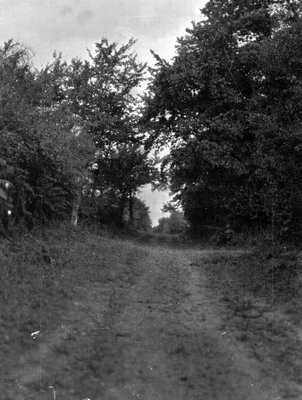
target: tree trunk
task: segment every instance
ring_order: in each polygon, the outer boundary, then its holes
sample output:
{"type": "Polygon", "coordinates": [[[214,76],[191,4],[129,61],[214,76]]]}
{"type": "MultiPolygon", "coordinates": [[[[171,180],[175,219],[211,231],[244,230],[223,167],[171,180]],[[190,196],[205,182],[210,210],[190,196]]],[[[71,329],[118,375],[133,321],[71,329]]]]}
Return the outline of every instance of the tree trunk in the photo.
{"type": "Polygon", "coordinates": [[[76,227],[78,223],[78,219],[79,209],[81,204],[82,196],[82,188],[79,188],[77,192],[73,203],[71,219],[71,224],[76,227]]]}
{"type": "Polygon", "coordinates": [[[129,210],[130,222],[132,226],[134,222],[134,217],[133,202],[133,198],[132,191],[130,191],[129,196],[129,210]]]}
{"type": "Polygon", "coordinates": [[[100,170],[99,165],[96,173],[93,179],[92,192],[92,196],[93,202],[94,214],[95,220],[96,222],[96,217],[98,214],[97,196],[98,178],[99,178],[100,170]]]}
{"type": "Polygon", "coordinates": [[[125,194],[122,194],[122,196],[120,200],[119,211],[119,224],[122,228],[124,224],[124,213],[125,207],[127,203],[127,198],[125,194]]]}

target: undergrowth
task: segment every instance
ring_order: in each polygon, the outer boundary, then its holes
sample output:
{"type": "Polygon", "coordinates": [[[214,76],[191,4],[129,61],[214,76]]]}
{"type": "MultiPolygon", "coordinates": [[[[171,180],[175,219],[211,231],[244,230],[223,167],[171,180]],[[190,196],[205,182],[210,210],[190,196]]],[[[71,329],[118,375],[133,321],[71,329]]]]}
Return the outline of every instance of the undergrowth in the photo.
{"type": "MultiPolygon", "coordinates": [[[[278,370],[282,369],[282,374],[287,375],[289,380],[301,385],[302,381],[302,366],[298,356],[302,350],[300,335],[302,329],[301,278],[302,268],[299,253],[293,250],[289,251],[281,247],[262,247],[242,253],[223,252],[207,260],[203,260],[202,265],[206,269],[210,288],[216,290],[227,309],[224,317],[226,326],[239,332],[238,339],[245,342],[254,356],[268,367],[278,370]]],[[[294,399],[297,394],[293,384],[283,395],[294,399]]],[[[263,373],[267,372],[264,368],[263,373]]]]}
{"type": "MultiPolygon", "coordinates": [[[[91,311],[77,308],[83,298],[90,297],[93,303],[95,287],[100,291],[102,300],[111,310],[118,306],[115,292],[118,287],[126,288],[134,284],[143,270],[143,266],[136,262],[145,250],[120,238],[129,238],[125,230],[118,235],[113,231],[100,226],[90,226],[74,228],[67,224],[49,226],[43,230],[38,229],[10,240],[5,240],[0,243],[0,255],[1,259],[0,270],[0,359],[4,361],[5,368],[0,369],[0,385],[2,393],[13,393],[18,387],[18,369],[26,355],[39,352],[39,343],[48,343],[47,338],[56,338],[58,333],[63,331],[63,327],[75,308],[79,326],[83,323],[83,331],[92,328],[84,325],[90,318],[85,319],[83,313],[91,311]]],[[[76,342],[66,341],[54,348],[54,352],[63,352],[66,356],[66,366],[82,369],[81,361],[77,360],[77,354],[84,349],[76,349],[76,342]]],[[[35,380],[28,386],[33,393],[48,392],[47,377],[43,375],[42,381],[35,380]]],[[[54,370],[53,381],[59,385],[62,379],[54,370]]],[[[82,339],[76,340],[88,347],[92,344],[79,334],[82,339]]],[[[47,364],[47,370],[51,371],[52,366],[47,364]]],[[[16,397],[7,395],[8,400],[16,397]]]]}
{"type": "MultiPolygon", "coordinates": [[[[107,279],[110,274],[110,266],[105,264],[100,249],[100,236],[83,229],[75,229],[63,224],[64,225],[48,228],[42,236],[41,231],[35,231],[24,235],[11,241],[5,240],[0,243],[0,300],[1,304],[0,313],[0,358],[4,359],[9,354],[10,362],[18,364],[18,359],[23,352],[28,350],[35,345],[32,335],[33,332],[50,331],[57,329],[60,319],[79,286],[107,279]],[[81,268],[77,268],[80,264],[81,268]]],[[[6,374],[6,370],[1,370],[0,374],[6,374]]]]}

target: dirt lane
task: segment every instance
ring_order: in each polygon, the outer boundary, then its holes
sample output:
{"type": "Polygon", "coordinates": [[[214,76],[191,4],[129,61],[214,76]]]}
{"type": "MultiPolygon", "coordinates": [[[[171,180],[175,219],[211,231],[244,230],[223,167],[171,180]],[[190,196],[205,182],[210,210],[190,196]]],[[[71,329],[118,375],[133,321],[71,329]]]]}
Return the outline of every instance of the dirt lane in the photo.
{"type": "Polygon", "coordinates": [[[201,260],[212,256],[209,252],[186,251],[138,246],[129,242],[105,241],[101,250],[111,263],[111,278],[105,282],[79,286],[77,298],[72,299],[67,312],[57,329],[38,338],[40,346],[23,355],[14,374],[14,383],[5,399],[21,400],[28,398],[44,400],[53,398],[55,389],[57,400],[73,400],[87,398],[94,400],[223,400],[274,400],[281,399],[283,381],[276,371],[264,374],[265,365],[252,357],[244,343],[238,341],[236,330],[226,325],[224,320],[225,306],[219,295],[210,288],[201,260]]]}
{"type": "MultiPolygon", "coordinates": [[[[202,398],[217,399],[275,399],[280,397],[275,377],[264,377],[261,366],[255,359],[251,358],[247,348],[236,339],[236,332],[231,329],[222,318],[225,313],[225,304],[221,302],[219,294],[211,290],[204,270],[198,265],[193,262],[189,267],[190,278],[187,290],[191,295],[183,305],[182,322],[187,328],[187,335],[186,342],[192,347],[187,351],[191,367],[188,374],[197,389],[193,393],[189,391],[186,398],[198,399],[202,398]]],[[[201,257],[209,257],[205,252],[201,257]]]]}
{"type": "Polygon", "coordinates": [[[139,280],[128,297],[126,305],[119,316],[115,316],[115,323],[112,328],[121,337],[118,344],[122,350],[118,352],[119,362],[119,375],[123,379],[117,384],[114,374],[107,382],[102,399],[131,399],[135,398],[148,400],[157,399],[167,400],[172,399],[273,399],[278,397],[278,393],[273,382],[262,382],[261,371],[256,361],[249,360],[245,349],[224,331],[219,315],[223,310],[214,294],[208,292],[205,286],[206,280],[199,267],[194,266],[190,258],[193,254],[166,250],[155,250],[150,258],[146,272],[139,280]]]}

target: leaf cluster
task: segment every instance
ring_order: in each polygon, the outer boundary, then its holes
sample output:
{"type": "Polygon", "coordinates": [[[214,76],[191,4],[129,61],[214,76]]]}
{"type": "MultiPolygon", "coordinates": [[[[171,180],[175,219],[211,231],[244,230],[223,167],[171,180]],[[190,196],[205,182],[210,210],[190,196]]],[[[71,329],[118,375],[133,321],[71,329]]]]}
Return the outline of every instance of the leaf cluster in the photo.
{"type": "Polygon", "coordinates": [[[1,209],[2,233],[17,224],[31,227],[37,223],[43,224],[54,219],[68,217],[74,207],[75,202],[79,202],[82,196],[94,196],[101,192],[109,192],[113,187],[115,194],[127,191],[125,201],[129,201],[129,193],[134,194],[140,186],[151,179],[152,167],[148,159],[148,154],[144,149],[144,137],[140,132],[138,124],[138,104],[135,91],[143,77],[145,65],[136,61],[136,56],[130,52],[134,41],[121,46],[115,43],[109,43],[107,38],[96,44],[94,53],[90,52],[87,60],[74,59],[67,63],[60,54],[54,54],[53,62],[39,70],[34,69],[30,61],[30,50],[10,39],[0,50],[0,194],[1,209]],[[114,157],[114,152],[119,154],[118,161],[114,157]]]}
{"type": "Polygon", "coordinates": [[[176,200],[180,201],[192,227],[196,228],[209,223],[223,225],[230,221],[239,226],[255,224],[270,227],[274,236],[292,233],[301,229],[301,222],[297,212],[301,204],[302,195],[300,187],[301,177],[301,109],[302,11],[300,2],[270,0],[264,1],[210,0],[202,11],[201,21],[194,24],[177,43],[177,53],[170,64],[157,57],[157,63],[145,102],[145,119],[152,127],[159,143],[166,142],[171,148],[170,156],[165,161],[165,169],[176,200]]]}

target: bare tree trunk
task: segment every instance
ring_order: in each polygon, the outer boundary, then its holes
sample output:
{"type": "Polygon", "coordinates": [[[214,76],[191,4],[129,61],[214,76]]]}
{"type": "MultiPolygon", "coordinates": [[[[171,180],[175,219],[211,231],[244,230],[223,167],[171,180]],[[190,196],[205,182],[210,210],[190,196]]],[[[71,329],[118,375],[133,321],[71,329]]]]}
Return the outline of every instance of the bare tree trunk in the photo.
{"type": "Polygon", "coordinates": [[[122,227],[124,224],[124,215],[125,207],[127,203],[127,195],[124,193],[123,193],[120,200],[119,209],[119,225],[122,227]]]}
{"type": "Polygon", "coordinates": [[[129,209],[130,223],[133,224],[134,222],[134,218],[133,201],[133,196],[132,191],[130,191],[129,196],[129,209]]]}
{"type": "Polygon", "coordinates": [[[76,227],[78,223],[78,216],[82,198],[82,186],[77,192],[73,203],[71,219],[71,224],[76,227]]]}
{"type": "Polygon", "coordinates": [[[96,217],[98,213],[97,197],[96,193],[97,195],[98,178],[100,173],[100,169],[98,165],[98,168],[95,176],[94,176],[92,188],[92,196],[93,202],[94,214],[95,220],[96,222],[96,217]]]}

